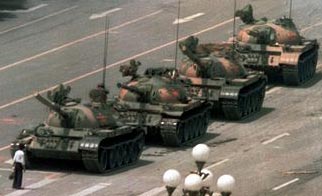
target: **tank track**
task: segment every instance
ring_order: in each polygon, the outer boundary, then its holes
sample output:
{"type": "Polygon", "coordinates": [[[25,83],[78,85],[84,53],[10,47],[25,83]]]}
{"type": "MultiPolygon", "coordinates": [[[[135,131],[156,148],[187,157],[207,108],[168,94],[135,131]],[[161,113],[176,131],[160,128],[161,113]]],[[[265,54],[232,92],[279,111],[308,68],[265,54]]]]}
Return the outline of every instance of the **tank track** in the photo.
{"type": "Polygon", "coordinates": [[[299,60],[299,62],[297,66],[291,67],[283,66],[282,69],[282,73],[283,79],[285,84],[289,85],[293,85],[295,86],[300,85],[311,79],[314,75],[316,71],[317,62],[318,58],[318,52],[316,48],[312,50],[310,50],[302,55],[301,56],[299,60]]]}
{"type": "Polygon", "coordinates": [[[164,124],[160,126],[160,131],[161,135],[164,145],[169,146],[180,146],[186,143],[202,136],[206,134],[210,116],[209,111],[209,106],[206,106],[201,109],[188,112],[188,113],[184,114],[183,118],[179,119],[167,118],[163,118],[164,124]]]}
{"type": "Polygon", "coordinates": [[[226,119],[231,120],[238,120],[249,117],[251,115],[259,111],[260,111],[261,107],[262,107],[265,95],[266,80],[262,79],[259,80],[259,81],[242,89],[241,90],[237,100],[233,99],[222,99],[221,104],[222,110],[224,115],[226,119]]]}
{"type": "Polygon", "coordinates": [[[141,133],[137,134],[134,138],[130,139],[107,146],[100,145],[97,151],[82,150],[82,160],[85,167],[88,171],[98,173],[104,173],[132,164],[138,160],[143,150],[144,142],[144,135],[142,131],[141,133]]]}

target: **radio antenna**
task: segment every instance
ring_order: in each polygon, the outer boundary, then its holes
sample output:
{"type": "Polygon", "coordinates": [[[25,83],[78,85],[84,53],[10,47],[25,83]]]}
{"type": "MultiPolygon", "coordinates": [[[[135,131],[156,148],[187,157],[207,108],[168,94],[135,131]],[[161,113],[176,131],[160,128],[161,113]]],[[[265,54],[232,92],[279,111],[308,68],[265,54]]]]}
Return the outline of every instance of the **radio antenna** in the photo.
{"type": "Polygon", "coordinates": [[[104,48],[104,55],[103,70],[103,74],[102,83],[104,86],[105,89],[105,85],[106,71],[107,63],[108,47],[108,43],[109,27],[109,20],[108,16],[106,16],[105,25],[105,31],[104,48]]]}
{"type": "Polygon", "coordinates": [[[177,20],[176,31],[176,40],[175,55],[175,70],[177,67],[177,61],[178,51],[178,47],[179,31],[180,15],[180,0],[178,0],[178,7],[177,14],[177,18],[176,22],[177,20]]]}
{"type": "Polygon", "coordinates": [[[290,4],[289,13],[289,19],[291,19],[292,9],[292,0],[290,0],[290,4]]]}
{"type": "Polygon", "coordinates": [[[233,47],[234,51],[235,49],[236,39],[235,41],[236,37],[236,0],[234,0],[234,6],[233,21],[233,47]]]}

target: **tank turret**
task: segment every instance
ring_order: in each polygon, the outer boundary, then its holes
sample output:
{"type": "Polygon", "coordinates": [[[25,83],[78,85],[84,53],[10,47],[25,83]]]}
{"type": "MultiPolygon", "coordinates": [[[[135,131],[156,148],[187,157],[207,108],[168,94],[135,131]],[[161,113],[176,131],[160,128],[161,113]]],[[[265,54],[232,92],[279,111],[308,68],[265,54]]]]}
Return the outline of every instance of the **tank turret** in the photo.
{"type": "MultiPolygon", "coordinates": [[[[32,166],[32,160],[40,158],[52,158],[78,160],[82,161],[86,169],[93,172],[103,173],[115,168],[130,164],[136,161],[139,157],[143,149],[144,139],[144,131],[138,127],[126,125],[124,121],[120,116],[118,108],[115,100],[104,101],[97,104],[93,99],[91,104],[81,104],[80,101],[71,101],[81,99],[62,99],[58,96],[68,97],[61,91],[68,89],[63,86],[60,86],[48,94],[48,99],[37,93],[34,97],[41,103],[50,109],[49,114],[46,121],[31,129],[25,129],[21,131],[16,140],[12,142],[11,149],[12,156],[20,143],[26,144],[26,153],[28,162],[28,166],[32,166]]],[[[123,106],[122,111],[125,111],[123,106]]]]}
{"type": "Polygon", "coordinates": [[[236,51],[239,53],[239,62],[248,68],[256,70],[264,71],[270,78],[274,79],[281,76],[286,84],[293,85],[299,85],[312,78],[315,73],[318,55],[319,45],[316,40],[311,40],[303,38],[300,34],[296,26],[291,18],[284,17],[276,19],[270,20],[266,18],[258,19],[253,19],[253,9],[251,5],[246,5],[243,9],[235,11],[236,16],[240,18],[244,23],[240,28],[240,30],[237,35],[238,46],[236,51]]]}

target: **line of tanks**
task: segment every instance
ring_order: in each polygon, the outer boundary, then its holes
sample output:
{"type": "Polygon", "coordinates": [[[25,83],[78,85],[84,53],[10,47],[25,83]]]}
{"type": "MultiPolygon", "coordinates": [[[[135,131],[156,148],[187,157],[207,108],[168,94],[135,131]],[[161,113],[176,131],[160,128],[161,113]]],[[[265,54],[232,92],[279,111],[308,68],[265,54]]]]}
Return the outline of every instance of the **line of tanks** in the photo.
{"type": "Polygon", "coordinates": [[[83,104],[80,99],[69,98],[70,87],[59,86],[48,94],[46,98],[39,94],[34,95],[38,101],[50,108],[47,120],[31,129],[23,129],[11,146],[12,156],[21,142],[26,145],[27,166],[32,166],[34,159],[43,158],[72,159],[82,161],[86,169],[92,172],[104,173],[114,169],[128,165],[137,161],[143,150],[145,139],[161,140],[165,146],[178,146],[205,135],[211,114],[220,112],[227,120],[238,120],[248,117],[261,109],[264,100],[267,77],[263,72],[253,71],[258,70],[264,71],[269,77],[273,74],[281,74],[286,84],[299,85],[313,77],[316,68],[319,44],[314,40],[307,40],[300,36],[291,18],[282,18],[270,21],[265,18],[258,20],[253,19],[252,12],[252,7],[249,5],[235,13],[246,25],[242,26],[236,40],[232,42],[199,44],[197,37],[190,37],[179,43],[180,49],[186,57],[182,60],[178,69],[161,67],[157,68],[149,68],[141,75],[137,74],[140,61],[131,60],[129,65],[121,65],[120,70],[124,77],[131,77],[128,82],[116,84],[120,88],[118,97],[114,99],[107,99],[107,91],[103,84],[89,92],[91,103],[83,104]]]}

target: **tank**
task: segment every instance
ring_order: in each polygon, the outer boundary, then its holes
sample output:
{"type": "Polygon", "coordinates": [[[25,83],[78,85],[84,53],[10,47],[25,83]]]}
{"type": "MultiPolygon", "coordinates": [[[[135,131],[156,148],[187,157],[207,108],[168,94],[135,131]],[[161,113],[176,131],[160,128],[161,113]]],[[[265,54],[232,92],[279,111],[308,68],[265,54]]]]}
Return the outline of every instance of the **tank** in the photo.
{"type": "Polygon", "coordinates": [[[224,117],[229,120],[239,120],[247,117],[261,110],[265,94],[265,89],[267,81],[267,77],[263,73],[252,71],[247,71],[237,60],[237,54],[231,44],[227,43],[223,43],[219,44],[215,43],[199,44],[198,38],[192,36],[178,43],[183,54],[186,55],[181,62],[178,71],[180,76],[190,81],[190,85],[188,87],[194,96],[194,99],[204,100],[212,103],[212,109],[214,113],[223,113],[224,117]]]}
{"type": "Polygon", "coordinates": [[[313,77],[315,73],[318,59],[318,53],[319,45],[315,39],[307,39],[301,36],[292,19],[284,17],[273,20],[269,20],[264,18],[257,20],[253,18],[253,11],[252,6],[249,4],[242,9],[236,11],[236,16],[240,18],[244,23],[240,28],[237,37],[238,45],[237,50],[240,55],[240,63],[246,67],[251,69],[264,71],[269,77],[281,77],[286,85],[300,85],[313,77]]]}
{"type": "Polygon", "coordinates": [[[124,83],[117,83],[120,89],[118,99],[120,104],[127,108],[125,112],[121,113],[122,118],[126,118],[127,125],[136,126],[141,126],[147,128],[147,139],[156,140],[160,140],[165,146],[179,146],[187,142],[200,137],[206,133],[209,119],[209,114],[210,104],[200,100],[195,100],[191,99],[189,94],[184,87],[183,83],[173,78],[172,70],[164,68],[148,68],[143,75],[135,74],[140,63],[132,60],[129,65],[123,65],[119,68],[125,78],[127,76],[133,76],[130,80],[124,83]]]}
{"type": "Polygon", "coordinates": [[[27,167],[32,167],[34,160],[41,158],[47,158],[71,160],[77,160],[82,161],[86,169],[91,172],[104,173],[110,170],[125,166],[138,160],[143,149],[144,141],[144,131],[139,127],[126,125],[120,116],[114,100],[110,100],[106,101],[106,90],[100,86],[90,92],[91,103],[85,104],[81,104],[81,100],[69,98],[70,87],[65,87],[61,85],[56,89],[49,92],[46,98],[39,94],[35,94],[35,98],[41,103],[50,109],[48,116],[44,123],[41,123],[33,128],[29,129],[23,129],[11,145],[11,155],[13,156],[20,143],[25,144],[26,163],[27,167]]]}

